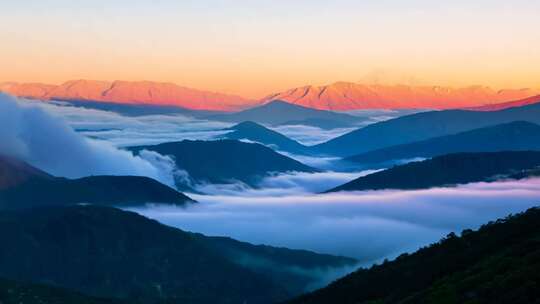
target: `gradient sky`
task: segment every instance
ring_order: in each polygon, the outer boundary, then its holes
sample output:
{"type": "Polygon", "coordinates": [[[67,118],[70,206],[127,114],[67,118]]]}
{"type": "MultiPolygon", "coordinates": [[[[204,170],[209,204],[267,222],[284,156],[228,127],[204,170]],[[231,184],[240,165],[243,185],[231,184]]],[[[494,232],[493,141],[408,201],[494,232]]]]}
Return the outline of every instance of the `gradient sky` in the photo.
{"type": "Polygon", "coordinates": [[[457,0],[449,1],[407,0],[350,1],[290,0],[155,0],[151,1],[123,0],[100,0],[84,1],[62,0],[19,0],[3,1],[0,13],[0,81],[27,81],[59,83],[69,79],[132,80],[167,81],[190,87],[240,94],[249,97],[260,97],[269,93],[307,84],[317,85],[341,81],[450,85],[455,86],[478,84],[510,88],[529,87],[540,88],[540,1],[534,0],[457,0]]]}

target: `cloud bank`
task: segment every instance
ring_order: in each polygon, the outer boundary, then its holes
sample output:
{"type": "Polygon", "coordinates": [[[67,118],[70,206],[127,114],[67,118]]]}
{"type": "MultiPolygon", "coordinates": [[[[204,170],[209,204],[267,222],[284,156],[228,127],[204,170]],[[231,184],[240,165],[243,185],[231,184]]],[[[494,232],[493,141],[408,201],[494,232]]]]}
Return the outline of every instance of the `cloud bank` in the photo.
{"type": "Polygon", "coordinates": [[[53,116],[61,118],[70,126],[85,136],[97,139],[105,140],[119,147],[156,144],[187,139],[196,140],[194,139],[205,140],[212,139],[228,132],[222,130],[231,126],[231,124],[196,119],[179,114],[165,115],[150,115],[133,117],[125,116],[112,112],[68,105],[60,102],[38,102],[26,101],[44,109],[53,116]]]}
{"type": "Polygon", "coordinates": [[[470,184],[455,188],[439,188],[415,191],[373,191],[317,195],[267,196],[193,195],[201,203],[186,209],[166,207],[140,208],[135,211],[169,225],[209,235],[227,236],[257,244],[265,244],[356,257],[366,266],[386,258],[392,258],[403,252],[409,252],[436,241],[452,231],[459,232],[467,228],[477,228],[482,224],[540,204],[540,179],[529,180],[470,184]]]}
{"type": "Polygon", "coordinates": [[[172,160],[156,153],[148,152],[144,153],[140,156],[135,156],[130,152],[119,149],[107,142],[89,139],[77,133],[60,117],[52,115],[43,108],[32,103],[22,102],[8,95],[0,94],[0,153],[21,159],[53,175],[74,178],[92,175],[134,175],[151,177],[169,185],[173,185],[173,175],[175,171],[172,160]]]}

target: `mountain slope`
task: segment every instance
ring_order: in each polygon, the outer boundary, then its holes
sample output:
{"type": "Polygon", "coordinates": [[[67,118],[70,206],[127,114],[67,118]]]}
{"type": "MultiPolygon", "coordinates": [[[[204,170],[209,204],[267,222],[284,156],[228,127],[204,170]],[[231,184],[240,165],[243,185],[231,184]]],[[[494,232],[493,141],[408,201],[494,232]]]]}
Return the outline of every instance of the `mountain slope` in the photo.
{"type": "Polygon", "coordinates": [[[540,282],[540,213],[539,208],[533,208],[524,213],[484,225],[478,231],[464,230],[460,237],[450,234],[440,242],[419,250],[411,255],[404,254],[393,261],[374,266],[369,269],[361,269],[333,283],[327,287],[289,302],[309,304],[328,303],[355,304],[380,303],[394,303],[403,304],[407,303],[446,304],[471,303],[485,304],[492,303],[508,304],[523,303],[538,303],[540,299],[540,291],[537,287],[540,282]]]}
{"type": "Polygon", "coordinates": [[[459,152],[486,152],[528,150],[540,150],[540,125],[521,121],[511,122],[511,123],[482,128],[451,135],[433,138],[428,140],[390,147],[372,151],[346,158],[347,161],[362,164],[368,164],[385,163],[397,160],[410,159],[419,157],[424,158],[429,158],[440,155],[459,152]]]}
{"type": "Polygon", "coordinates": [[[76,179],[68,179],[51,176],[21,161],[5,157],[0,157],[0,181],[6,179],[9,183],[0,182],[0,209],[9,209],[28,208],[47,205],[65,205],[85,203],[91,204],[132,206],[150,203],[160,203],[176,205],[182,205],[194,201],[183,194],[150,178],[137,176],[93,176],[76,179]]]}
{"type": "Polygon", "coordinates": [[[227,129],[233,131],[223,135],[222,137],[227,139],[242,140],[244,139],[260,143],[271,147],[277,150],[298,154],[305,154],[307,151],[307,147],[288,137],[254,122],[247,121],[236,125],[227,129]]]}
{"type": "Polygon", "coordinates": [[[515,100],[525,98],[539,94],[539,90],[526,89],[516,90],[495,90],[488,87],[476,86],[461,88],[455,88],[431,86],[383,85],[369,85],[346,82],[338,82],[323,86],[305,86],[270,95],[262,99],[263,102],[279,99],[298,105],[317,109],[341,111],[363,109],[394,109],[417,108],[443,109],[469,107],[515,100]]]}
{"type": "Polygon", "coordinates": [[[220,244],[212,245],[216,240],[169,227],[131,212],[127,212],[108,207],[90,206],[66,206],[12,212],[0,211],[0,244],[11,244],[0,252],[0,276],[15,280],[37,282],[74,290],[93,296],[128,299],[130,303],[228,303],[273,303],[303,291],[307,282],[312,283],[315,278],[301,274],[313,272],[319,268],[348,265],[355,261],[350,259],[268,247],[270,253],[258,247],[243,243],[247,250],[240,249],[237,241],[219,238],[220,244]],[[239,255],[245,252],[277,264],[277,269],[297,269],[296,274],[290,270],[285,282],[274,280],[272,271],[258,271],[257,266],[241,265],[230,255],[218,249],[236,249],[239,255]],[[314,261],[309,267],[295,261],[304,256],[314,261]],[[293,281],[294,290],[289,289],[286,281],[293,281]]]}
{"type": "Polygon", "coordinates": [[[540,95],[536,95],[538,96],[534,96],[527,98],[515,101],[511,101],[503,103],[500,103],[488,105],[472,108],[472,110],[481,111],[496,111],[510,108],[519,107],[532,104],[540,103],[540,95]]]}
{"type": "Polygon", "coordinates": [[[349,127],[361,122],[362,118],[355,117],[351,115],[321,110],[312,109],[307,107],[295,105],[279,100],[273,100],[265,104],[235,113],[208,116],[207,119],[220,121],[240,123],[246,121],[251,121],[268,125],[280,125],[301,124],[314,126],[326,129],[345,127],[349,127]]]}
{"type": "Polygon", "coordinates": [[[44,100],[89,101],[98,101],[128,104],[142,104],[174,106],[190,109],[227,111],[236,110],[244,108],[252,102],[239,96],[203,91],[179,86],[171,83],[167,83],[144,81],[123,81],[117,80],[112,82],[88,80],[71,80],[59,85],[29,84],[7,83],[0,85],[0,91],[17,96],[44,100]]]}
{"type": "MultiPolygon", "coordinates": [[[[305,172],[313,172],[317,170],[278,153],[269,148],[259,144],[241,142],[234,140],[200,141],[185,140],[180,142],[163,143],[158,145],[131,147],[130,149],[136,152],[143,150],[155,151],[163,155],[168,155],[173,157],[178,168],[186,171],[194,183],[232,183],[240,181],[248,185],[255,186],[260,179],[272,173],[276,173],[292,171],[305,172]]],[[[178,187],[185,186],[185,180],[177,180],[178,187]]]]}
{"type": "Polygon", "coordinates": [[[317,153],[342,156],[351,156],[374,150],[401,144],[410,143],[436,137],[453,134],[479,128],[517,121],[525,121],[540,124],[540,103],[525,106],[507,109],[499,111],[487,112],[459,110],[431,111],[404,116],[366,126],[311,148],[312,152],[317,153]]]}
{"type": "Polygon", "coordinates": [[[67,303],[80,304],[128,304],[122,300],[98,298],[82,295],[82,294],[64,289],[52,287],[46,285],[32,284],[1,279],[0,280],[0,303],[5,304],[63,304],[67,303]]]}
{"type": "Polygon", "coordinates": [[[15,159],[10,157],[0,155],[0,190],[16,186],[31,180],[49,180],[54,178],[54,177],[24,162],[15,159]]]}
{"type": "Polygon", "coordinates": [[[509,176],[527,170],[536,168],[540,166],[540,151],[514,151],[510,152],[466,153],[460,153],[438,156],[432,159],[400,165],[389,169],[364,176],[330,190],[327,192],[391,189],[422,189],[449,185],[464,184],[474,182],[487,181],[497,176],[509,176]]]}

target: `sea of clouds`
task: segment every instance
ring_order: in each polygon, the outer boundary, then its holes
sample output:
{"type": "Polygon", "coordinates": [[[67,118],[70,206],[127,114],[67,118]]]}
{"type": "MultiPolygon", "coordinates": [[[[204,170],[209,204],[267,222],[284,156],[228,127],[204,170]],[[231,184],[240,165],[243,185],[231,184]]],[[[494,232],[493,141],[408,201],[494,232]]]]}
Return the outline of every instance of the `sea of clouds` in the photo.
{"type": "Polygon", "coordinates": [[[221,195],[193,195],[199,203],[187,208],[157,206],[133,209],[138,213],[182,229],[218,236],[227,236],[257,244],[265,244],[354,257],[359,259],[362,265],[367,265],[408,252],[437,241],[451,232],[458,232],[470,228],[474,229],[487,222],[540,205],[540,178],[518,181],[506,181],[490,183],[475,183],[452,188],[439,188],[411,191],[373,191],[325,194],[292,194],[282,196],[271,193],[245,193],[239,196],[232,193],[221,195]]]}
{"type": "MultiPolygon", "coordinates": [[[[319,193],[371,172],[335,172],[337,159],[301,156],[282,153],[308,164],[328,171],[315,173],[294,172],[274,174],[261,180],[258,187],[251,188],[239,183],[224,185],[200,184],[194,186],[199,194],[189,194],[199,202],[186,208],[157,206],[132,209],[137,212],[166,224],[187,230],[217,236],[226,236],[253,243],[312,250],[317,252],[356,257],[363,267],[437,241],[449,233],[479,226],[490,221],[525,210],[540,203],[540,179],[469,184],[453,188],[439,188],[411,191],[373,191],[323,194],[319,193]]],[[[172,158],[144,150],[138,157],[120,147],[156,143],[187,139],[213,139],[229,131],[223,131],[232,124],[201,120],[182,115],[156,115],[129,117],[106,111],[70,106],[60,103],[48,103],[20,100],[0,93],[0,153],[19,158],[54,175],[74,178],[91,175],[139,175],[151,177],[172,186],[175,177],[182,176],[189,179],[186,173],[175,167],[172,158]]],[[[314,144],[342,134],[348,129],[324,130],[303,125],[273,128],[306,144],[314,144]]],[[[319,274],[328,280],[353,269],[343,269],[337,272],[319,274]]],[[[386,119],[396,113],[388,113],[388,117],[377,116],[373,120],[386,119]]]]}

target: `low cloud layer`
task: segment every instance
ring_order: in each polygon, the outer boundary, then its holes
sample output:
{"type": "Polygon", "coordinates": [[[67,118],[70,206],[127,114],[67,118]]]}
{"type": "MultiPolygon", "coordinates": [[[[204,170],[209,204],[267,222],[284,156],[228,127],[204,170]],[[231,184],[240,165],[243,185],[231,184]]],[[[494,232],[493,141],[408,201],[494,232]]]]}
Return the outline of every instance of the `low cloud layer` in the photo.
{"type": "Polygon", "coordinates": [[[189,139],[207,140],[228,132],[221,130],[232,125],[227,123],[215,122],[200,120],[178,114],[170,115],[153,115],[130,117],[111,112],[68,105],[60,102],[56,103],[33,102],[38,106],[55,116],[64,119],[68,125],[82,134],[89,137],[104,140],[121,147],[139,145],[145,145],[189,139]]]}
{"type": "Polygon", "coordinates": [[[317,127],[301,125],[285,125],[283,126],[271,127],[271,129],[284,135],[303,144],[308,146],[318,144],[347,133],[356,129],[357,128],[346,128],[328,129],[330,130],[322,129],[317,127]]]}
{"type": "Polygon", "coordinates": [[[192,185],[198,192],[211,195],[217,195],[249,197],[263,197],[267,196],[280,197],[295,195],[302,195],[322,192],[343,184],[357,178],[374,172],[374,170],[365,170],[367,171],[345,173],[341,172],[320,172],[316,173],[296,172],[292,172],[272,174],[262,179],[255,188],[249,186],[240,182],[225,184],[194,184],[192,185]]]}
{"type": "Polygon", "coordinates": [[[62,117],[52,115],[43,108],[32,103],[22,102],[8,95],[0,94],[0,153],[21,159],[53,175],[74,178],[92,175],[134,175],[151,177],[172,186],[175,169],[170,158],[162,156],[156,153],[148,152],[135,156],[130,152],[117,148],[109,142],[88,139],[77,133],[66,123],[62,117]]]}
{"type": "Polygon", "coordinates": [[[253,243],[312,250],[319,252],[357,257],[365,265],[387,258],[392,258],[406,251],[413,251],[420,247],[436,241],[450,232],[459,232],[467,228],[477,228],[482,224],[540,204],[540,178],[531,180],[489,183],[476,183],[454,188],[442,188],[414,191],[373,191],[319,195],[265,196],[197,195],[193,197],[201,203],[186,209],[180,209],[168,207],[142,208],[135,211],[173,226],[210,235],[228,236],[253,243]]]}

